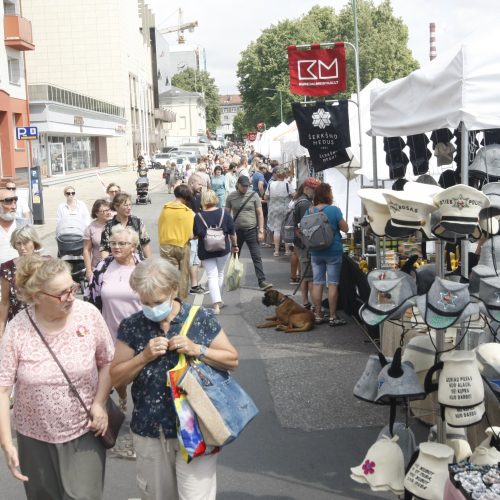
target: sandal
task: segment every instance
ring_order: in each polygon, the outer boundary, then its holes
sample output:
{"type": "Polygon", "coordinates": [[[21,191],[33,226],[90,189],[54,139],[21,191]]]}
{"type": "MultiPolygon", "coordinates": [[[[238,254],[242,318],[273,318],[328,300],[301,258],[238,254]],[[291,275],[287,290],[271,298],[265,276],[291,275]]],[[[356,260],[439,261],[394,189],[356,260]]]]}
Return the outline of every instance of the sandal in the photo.
{"type": "Polygon", "coordinates": [[[330,327],[334,327],[343,326],[347,324],[347,323],[344,319],[337,317],[335,318],[330,318],[329,321],[329,325],[330,327]]]}
{"type": "Polygon", "coordinates": [[[280,256],[279,252],[274,252],[273,255],[275,257],[279,257],[280,256]]]}
{"type": "Polygon", "coordinates": [[[119,397],[119,407],[122,412],[125,413],[127,412],[127,397],[123,398],[119,397]]]}
{"type": "Polygon", "coordinates": [[[309,303],[303,304],[302,303],[302,307],[304,307],[306,309],[311,310],[313,306],[312,305],[312,304],[308,302],[309,303]]]}

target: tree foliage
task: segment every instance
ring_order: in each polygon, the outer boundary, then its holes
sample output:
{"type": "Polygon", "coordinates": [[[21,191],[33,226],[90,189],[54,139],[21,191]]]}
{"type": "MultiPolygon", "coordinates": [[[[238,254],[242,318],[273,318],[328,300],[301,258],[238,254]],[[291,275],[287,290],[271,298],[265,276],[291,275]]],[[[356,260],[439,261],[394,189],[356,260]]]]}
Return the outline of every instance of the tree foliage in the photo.
{"type": "Polygon", "coordinates": [[[220,116],[219,95],[219,90],[214,80],[207,71],[200,71],[192,68],[188,68],[176,74],[172,78],[172,85],[187,91],[194,92],[199,92],[203,94],[206,104],[206,114],[207,130],[214,131],[221,122],[220,116]]]}
{"type": "MultiPolygon", "coordinates": [[[[305,15],[297,19],[285,20],[264,30],[257,40],[253,41],[242,53],[237,72],[247,123],[254,129],[256,123],[262,121],[269,127],[280,122],[280,109],[279,92],[262,90],[268,88],[281,90],[283,101],[284,118],[287,123],[292,119],[291,102],[303,100],[302,96],[289,94],[289,76],[286,46],[334,41],[344,41],[354,43],[354,24],[351,1],[336,14],[333,8],[315,6],[305,15]]],[[[402,19],[394,16],[390,0],[385,0],[377,6],[370,0],[357,0],[357,8],[359,44],[360,78],[362,88],[374,78],[378,78],[386,82],[405,76],[419,66],[407,46],[408,42],[408,30],[402,19]]],[[[346,47],[347,63],[347,91],[343,94],[336,94],[334,98],[344,98],[356,92],[355,65],[353,51],[346,47]]]]}
{"type": "Polygon", "coordinates": [[[243,140],[243,139],[247,132],[253,129],[252,124],[248,123],[246,115],[244,111],[240,111],[235,115],[233,122],[233,134],[236,140],[243,140]]]}

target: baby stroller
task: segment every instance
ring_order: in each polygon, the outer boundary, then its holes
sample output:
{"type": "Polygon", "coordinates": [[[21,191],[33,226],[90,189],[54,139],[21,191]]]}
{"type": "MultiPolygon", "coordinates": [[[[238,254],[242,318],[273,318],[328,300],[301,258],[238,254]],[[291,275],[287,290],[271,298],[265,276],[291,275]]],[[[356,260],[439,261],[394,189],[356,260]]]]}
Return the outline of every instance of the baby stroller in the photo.
{"type": "Polygon", "coordinates": [[[136,204],[144,204],[151,203],[151,199],[148,193],[149,189],[149,180],[147,176],[142,176],[137,179],[136,184],[136,204]]]}
{"type": "Polygon", "coordinates": [[[71,274],[74,282],[80,284],[82,293],[86,285],[85,265],[83,257],[83,233],[82,229],[78,227],[65,226],[63,227],[58,227],[56,231],[56,238],[58,249],[58,257],[67,262],[71,268],[71,274]]]}

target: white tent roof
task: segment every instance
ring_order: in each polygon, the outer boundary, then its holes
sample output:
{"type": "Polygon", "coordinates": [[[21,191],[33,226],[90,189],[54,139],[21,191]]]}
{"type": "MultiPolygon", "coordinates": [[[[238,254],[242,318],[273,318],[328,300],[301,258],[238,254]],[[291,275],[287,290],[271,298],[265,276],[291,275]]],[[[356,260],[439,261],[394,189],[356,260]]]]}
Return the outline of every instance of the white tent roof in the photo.
{"type": "Polygon", "coordinates": [[[469,131],[491,128],[500,128],[500,66],[500,48],[498,44],[498,28],[492,23],[493,29],[481,28],[465,39],[459,47],[444,53],[420,69],[415,71],[406,77],[372,90],[371,97],[371,120],[372,134],[386,137],[411,135],[443,128],[456,128],[462,120],[469,131]]]}

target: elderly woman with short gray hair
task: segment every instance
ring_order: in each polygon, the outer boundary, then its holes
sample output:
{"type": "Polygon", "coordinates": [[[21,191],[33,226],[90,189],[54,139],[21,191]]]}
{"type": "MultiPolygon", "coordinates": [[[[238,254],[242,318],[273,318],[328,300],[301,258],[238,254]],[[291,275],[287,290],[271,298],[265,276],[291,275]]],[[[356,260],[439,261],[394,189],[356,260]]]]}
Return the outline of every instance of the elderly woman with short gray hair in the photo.
{"type": "Polygon", "coordinates": [[[177,364],[180,353],[199,359],[208,364],[223,370],[234,370],[238,364],[238,353],[222,329],[217,319],[209,309],[200,308],[186,336],[179,335],[182,326],[188,316],[191,305],[178,299],[179,281],[179,271],[163,258],[151,258],[137,264],[130,278],[130,286],[139,296],[143,309],[126,319],[119,325],[115,356],[111,368],[112,381],[114,385],[125,385],[131,383],[134,405],[131,426],[137,459],[137,482],[143,498],[151,500],[175,499],[194,500],[212,500],[216,498],[216,455],[199,456],[188,464],[182,459],[177,440],[176,415],[172,397],[166,384],[167,372],[177,364]]]}

